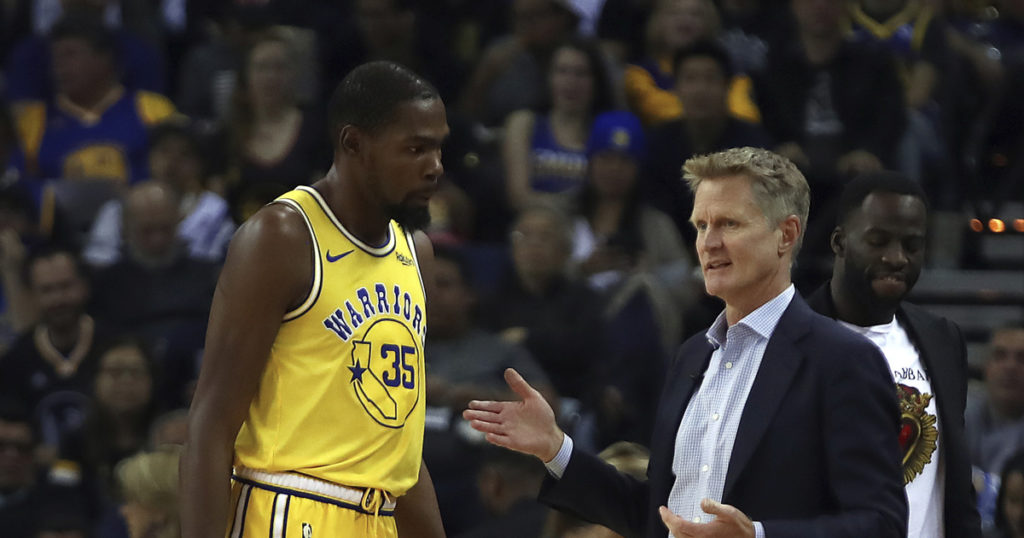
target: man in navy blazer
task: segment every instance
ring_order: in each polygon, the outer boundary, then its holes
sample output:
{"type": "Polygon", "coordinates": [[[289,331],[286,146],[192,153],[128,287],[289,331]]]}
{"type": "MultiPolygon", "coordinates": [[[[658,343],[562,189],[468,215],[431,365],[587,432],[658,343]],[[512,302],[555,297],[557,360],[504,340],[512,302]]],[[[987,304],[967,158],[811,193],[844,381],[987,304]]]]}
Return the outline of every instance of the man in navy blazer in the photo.
{"type": "Polygon", "coordinates": [[[927,230],[927,201],[921,185],[895,172],[883,171],[859,176],[845,186],[839,205],[839,219],[830,241],[835,258],[832,279],[808,298],[808,304],[818,313],[837,320],[846,327],[871,339],[883,351],[893,376],[901,406],[901,444],[904,482],[909,505],[909,536],[981,537],[981,530],[971,478],[971,464],[963,425],[968,380],[965,343],[957,325],[902,300],[916,284],[924,261],[927,230]]]}
{"type": "Polygon", "coordinates": [[[656,418],[647,483],[632,479],[573,447],[572,440],[557,428],[550,406],[514,371],[505,372],[510,385],[523,399],[518,402],[471,402],[463,416],[492,443],[537,456],[550,470],[539,497],[542,501],[630,537],[897,537],[906,535],[907,507],[901,476],[896,403],[886,362],[874,344],[812,311],[793,289],[789,272],[806,223],[810,193],[805,179],[791,162],[764,149],[740,148],[688,160],[683,170],[695,198],[691,221],[697,231],[696,245],[708,293],[725,300],[725,309],[708,331],[684,342],[669,370],[656,418]]]}

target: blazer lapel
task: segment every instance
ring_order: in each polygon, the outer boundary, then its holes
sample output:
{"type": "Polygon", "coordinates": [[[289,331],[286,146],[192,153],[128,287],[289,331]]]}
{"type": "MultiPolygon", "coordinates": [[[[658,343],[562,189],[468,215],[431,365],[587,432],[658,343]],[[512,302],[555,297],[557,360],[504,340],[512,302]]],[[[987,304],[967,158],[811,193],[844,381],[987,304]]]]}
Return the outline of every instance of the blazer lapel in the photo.
{"type": "Polygon", "coordinates": [[[777,411],[802,360],[802,356],[794,344],[809,329],[808,318],[812,312],[799,295],[795,296],[776,327],[766,347],[762,361],[745,404],[733,447],[723,492],[723,499],[727,499],[738,477],[749,461],[777,411]]]}
{"type": "Polygon", "coordinates": [[[947,350],[941,345],[952,340],[950,335],[943,334],[942,329],[930,320],[907,308],[901,307],[896,316],[901,322],[907,332],[910,339],[916,346],[932,387],[932,392],[935,396],[940,418],[943,422],[951,416],[947,407],[947,395],[954,395],[958,393],[954,378],[957,369],[947,364],[946,358],[956,353],[959,350],[947,350]]]}

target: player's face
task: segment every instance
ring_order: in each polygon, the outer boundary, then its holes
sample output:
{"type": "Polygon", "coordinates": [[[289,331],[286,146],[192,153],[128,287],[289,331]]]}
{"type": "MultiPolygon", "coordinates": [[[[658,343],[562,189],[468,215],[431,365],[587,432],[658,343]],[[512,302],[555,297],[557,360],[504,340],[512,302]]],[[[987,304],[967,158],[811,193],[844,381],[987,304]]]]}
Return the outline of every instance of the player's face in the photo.
{"type": "Polygon", "coordinates": [[[852,212],[837,232],[835,264],[842,264],[842,285],[858,296],[869,299],[880,308],[893,309],[912,288],[919,277],[925,254],[926,228],[926,210],[922,201],[914,196],[877,192],[867,196],[859,207],[852,212]]]}
{"type": "Polygon", "coordinates": [[[408,101],[397,106],[396,119],[368,139],[367,165],[370,184],[388,215],[407,229],[421,229],[429,223],[429,200],[438,189],[438,183],[443,173],[441,158],[442,144],[449,132],[444,104],[440,99],[408,101]]]}
{"type": "Polygon", "coordinates": [[[42,319],[47,324],[60,329],[68,329],[78,323],[87,297],[87,288],[85,282],[77,272],[73,262],[65,253],[36,260],[30,270],[30,284],[39,306],[42,319]]]}
{"type": "Polygon", "coordinates": [[[755,201],[750,179],[744,176],[732,176],[704,181],[697,188],[691,222],[697,230],[696,248],[703,273],[707,293],[721,298],[727,305],[748,313],[755,307],[765,303],[777,293],[776,284],[782,276],[788,277],[788,259],[780,255],[780,241],[783,235],[780,227],[770,225],[762,210],[755,201]]]}
{"type": "Polygon", "coordinates": [[[95,383],[95,392],[97,400],[107,408],[116,413],[140,412],[151,401],[152,379],[143,354],[137,347],[127,345],[110,349],[102,356],[95,383]]]}

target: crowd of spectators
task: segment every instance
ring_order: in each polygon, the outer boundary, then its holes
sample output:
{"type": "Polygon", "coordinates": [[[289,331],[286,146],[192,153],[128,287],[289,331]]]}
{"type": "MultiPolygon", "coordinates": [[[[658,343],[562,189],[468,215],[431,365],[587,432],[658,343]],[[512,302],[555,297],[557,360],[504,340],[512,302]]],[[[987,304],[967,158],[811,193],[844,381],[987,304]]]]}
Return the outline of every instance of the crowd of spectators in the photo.
{"type": "MultiPolygon", "coordinates": [[[[487,450],[458,414],[472,398],[510,397],[501,372],[513,366],[548,398],[578,445],[595,453],[616,442],[647,443],[666,367],[677,344],[713,320],[721,306],[704,294],[689,221],[693,198],[680,178],[682,163],[691,156],[743,145],[772,149],[796,162],[812,186],[811,216],[794,282],[809,293],[830,275],[829,234],[835,224],[837,193],[857,173],[893,168],[921,183],[938,215],[1024,199],[1024,4],[1019,0],[322,0],[13,0],[0,2],[0,470],[0,533],[17,538],[175,536],[176,452],[203,351],[206,324],[221,262],[236,226],[280,194],[320,178],[332,165],[325,103],[348,70],[368,60],[391,60],[410,67],[438,86],[453,134],[444,149],[445,178],[430,206],[438,281],[429,308],[426,455],[450,536],[605,536],[583,522],[548,515],[532,502],[544,471],[526,459],[487,450]]],[[[994,327],[980,382],[987,388],[972,392],[965,421],[983,516],[991,532],[1024,537],[1020,500],[1024,486],[1024,324],[994,327]]],[[[633,462],[646,459],[641,446],[619,444],[633,462]]]]}

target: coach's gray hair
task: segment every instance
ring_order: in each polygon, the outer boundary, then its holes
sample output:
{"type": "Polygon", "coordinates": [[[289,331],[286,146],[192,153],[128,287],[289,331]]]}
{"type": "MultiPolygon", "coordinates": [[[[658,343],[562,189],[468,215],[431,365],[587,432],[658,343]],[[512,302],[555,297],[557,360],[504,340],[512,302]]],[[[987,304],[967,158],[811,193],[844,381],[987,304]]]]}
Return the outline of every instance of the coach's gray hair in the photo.
{"type": "Polygon", "coordinates": [[[801,246],[809,212],[810,192],[808,184],[804,176],[791,160],[767,150],[750,147],[742,147],[690,158],[683,165],[683,177],[694,194],[703,181],[735,176],[744,176],[750,179],[755,201],[770,225],[776,226],[792,214],[800,220],[801,232],[793,252],[794,257],[801,246]]]}

